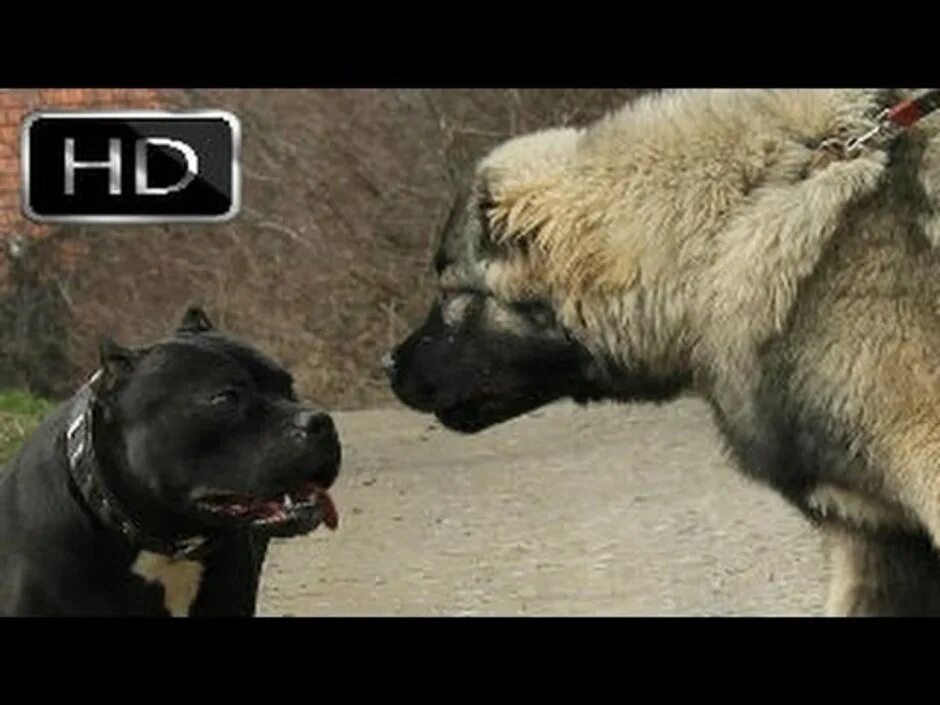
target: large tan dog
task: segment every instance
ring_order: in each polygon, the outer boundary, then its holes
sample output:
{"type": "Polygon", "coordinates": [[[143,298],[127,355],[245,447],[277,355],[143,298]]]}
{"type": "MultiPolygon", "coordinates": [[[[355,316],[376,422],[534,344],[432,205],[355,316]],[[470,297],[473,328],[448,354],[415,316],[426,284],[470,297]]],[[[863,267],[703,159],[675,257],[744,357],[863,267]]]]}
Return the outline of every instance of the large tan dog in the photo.
{"type": "Polygon", "coordinates": [[[832,614],[940,614],[940,248],[940,128],[940,119],[931,117],[894,139],[842,160],[819,148],[827,140],[865,133],[881,110],[912,94],[905,91],[825,90],[672,91],[643,98],[584,130],[556,129],[516,138],[497,148],[480,163],[465,202],[452,216],[437,259],[441,293],[425,324],[386,359],[392,384],[400,400],[461,432],[476,432],[564,396],[579,400],[666,400],[686,391],[705,397],[734,458],[743,471],[778,490],[824,530],[833,543],[834,575],[828,611],[832,614]]]}

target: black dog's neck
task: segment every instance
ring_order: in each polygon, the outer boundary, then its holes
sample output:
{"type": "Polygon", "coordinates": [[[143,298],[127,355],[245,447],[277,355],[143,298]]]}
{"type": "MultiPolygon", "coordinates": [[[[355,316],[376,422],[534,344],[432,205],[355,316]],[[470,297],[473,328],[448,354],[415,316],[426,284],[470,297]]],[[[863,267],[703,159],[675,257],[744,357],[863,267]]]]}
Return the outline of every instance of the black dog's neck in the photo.
{"type": "Polygon", "coordinates": [[[169,535],[157,527],[164,523],[155,518],[128,512],[127,507],[135,503],[123,501],[135,491],[117,478],[122,476],[120,467],[124,461],[113,453],[103,455],[100,449],[124,446],[103,414],[93,387],[94,378],[79,391],[73,400],[66,429],[65,445],[69,472],[76,491],[85,509],[104,527],[120,536],[133,547],[166,555],[174,559],[196,559],[209,551],[213,542],[204,536],[169,535]],[[109,436],[112,443],[101,443],[102,436],[109,436]]]}

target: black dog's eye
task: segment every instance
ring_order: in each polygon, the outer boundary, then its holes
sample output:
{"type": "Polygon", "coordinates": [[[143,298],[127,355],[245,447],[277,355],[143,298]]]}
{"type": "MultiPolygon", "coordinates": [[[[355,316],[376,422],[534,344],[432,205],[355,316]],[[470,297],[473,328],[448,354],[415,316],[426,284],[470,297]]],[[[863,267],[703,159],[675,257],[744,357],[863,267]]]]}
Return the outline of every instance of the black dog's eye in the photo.
{"type": "Polygon", "coordinates": [[[228,406],[237,404],[241,398],[240,391],[233,389],[229,389],[215,394],[209,398],[209,403],[214,406],[228,406]]]}

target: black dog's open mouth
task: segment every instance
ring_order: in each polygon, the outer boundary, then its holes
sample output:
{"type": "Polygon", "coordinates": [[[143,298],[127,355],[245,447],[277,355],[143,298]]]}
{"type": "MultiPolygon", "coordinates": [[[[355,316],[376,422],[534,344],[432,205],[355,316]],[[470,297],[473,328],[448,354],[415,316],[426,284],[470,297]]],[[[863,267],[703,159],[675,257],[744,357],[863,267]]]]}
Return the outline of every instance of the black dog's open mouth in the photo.
{"type": "Polygon", "coordinates": [[[216,492],[205,494],[196,501],[201,509],[222,518],[244,522],[256,527],[274,530],[283,529],[293,529],[288,533],[298,533],[311,530],[322,522],[332,531],[338,527],[338,511],[328,491],[316,483],[308,482],[295,489],[278,496],[259,498],[230,493],[216,492]]]}

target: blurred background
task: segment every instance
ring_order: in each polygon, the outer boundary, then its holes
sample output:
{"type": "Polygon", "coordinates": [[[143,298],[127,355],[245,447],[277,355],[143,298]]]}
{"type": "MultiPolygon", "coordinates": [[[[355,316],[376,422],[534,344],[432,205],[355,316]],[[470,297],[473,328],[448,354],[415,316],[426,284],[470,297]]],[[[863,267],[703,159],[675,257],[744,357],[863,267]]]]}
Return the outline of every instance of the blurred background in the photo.
{"type": "Polygon", "coordinates": [[[433,419],[404,409],[388,392],[378,362],[384,351],[424,317],[432,294],[431,258],[459,182],[490,147],[513,135],[549,126],[582,125],[636,97],[639,90],[0,90],[0,467],[56,399],[70,396],[96,367],[96,336],[106,332],[128,345],[166,336],[189,302],[202,302],[220,327],[256,343],[292,369],[299,393],[333,410],[344,442],[344,468],[333,492],[342,510],[341,529],[275,545],[266,564],[259,608],[262,614],[806,614],[820,611],[826,580],[818,540],[795,510],[729,468],[705,404],[691,400],[666,406],[599,407],[586,411],[560,403],[489,431],[486,440],[443,432],[433,419]],[[20,217],[18,142],[20,121],[31,110],[56,108],[225,109],[242,120],[243,208],[238,218],[224,225],[39,227],[20,217]]]}
{"type": "Polygon", "coordinates": [[[0,90],[0,389],[20,389],[44,398],[68,397],[94,368],[97,335],[108,332],[124,344],[140,343],[165,335],[189,301],[203,303],[221,327],[255,342],[293,370],[300,393],[332,409],[354,409],[391,402],[377,363],[383,351],[423,317],[431,291],[430,264],[442,223],[456,193],[457,183],[489,148],[510,136],[548,126],[585,124],[639,94],[638,90],[69,90],[0,90]],[[113,226],[38,226],[22,219],[19,202],[19,124],[30,110],[74,108],[226,109],[242,120],[243,207],[237,219],[222,225],[113,226]]]}

